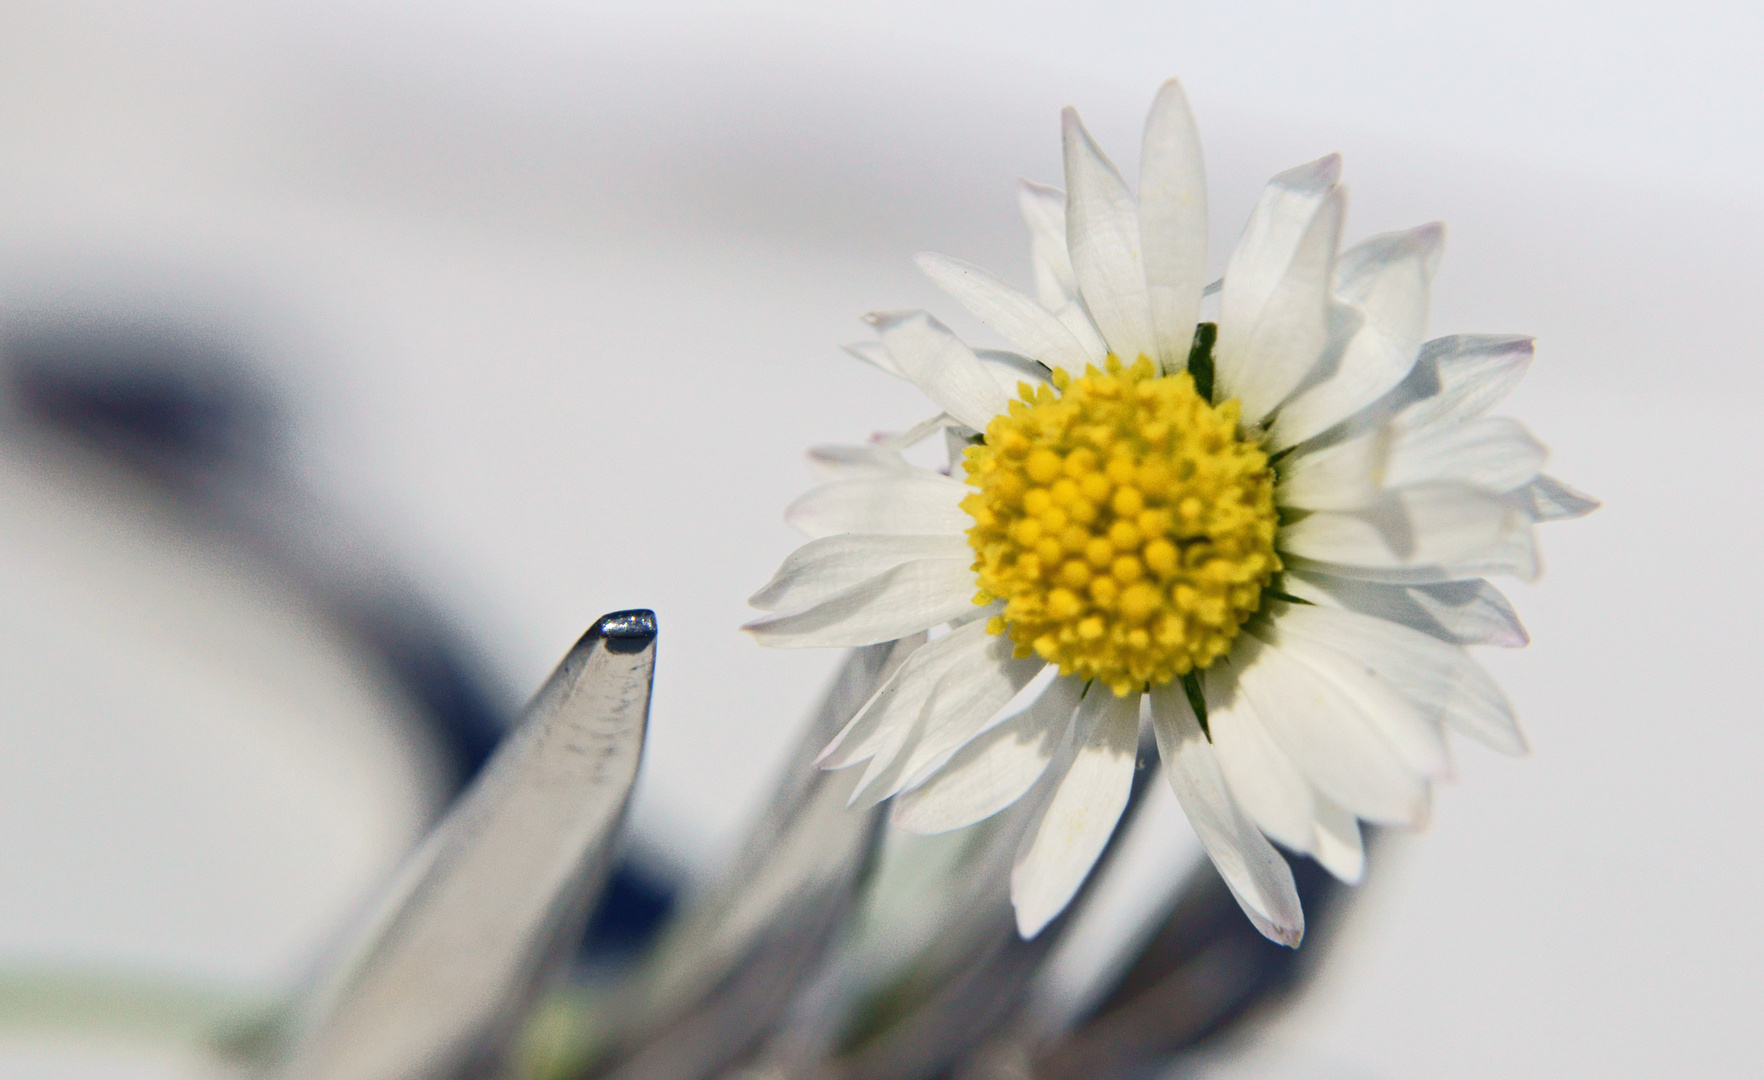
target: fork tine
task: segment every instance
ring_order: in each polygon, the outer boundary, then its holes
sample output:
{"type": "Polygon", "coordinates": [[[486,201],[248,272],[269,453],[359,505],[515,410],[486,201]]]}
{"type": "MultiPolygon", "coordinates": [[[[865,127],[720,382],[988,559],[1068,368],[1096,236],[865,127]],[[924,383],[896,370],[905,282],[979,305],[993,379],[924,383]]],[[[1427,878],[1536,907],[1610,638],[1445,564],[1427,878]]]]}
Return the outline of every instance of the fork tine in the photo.
{"type": "Polygon", "coordinates": [[[317,1001],[313,1019],[280,1076],[287,1080],[447,1080],[494,1068],[518,1018],[553,959],[576,943],[610,866],[608,855],[636,776],[646,730],[657,635],[653,612],[638,609],[603,616],[573,647],[527,708],[521,723],[401,873],[398,884],[317,1001]]]}

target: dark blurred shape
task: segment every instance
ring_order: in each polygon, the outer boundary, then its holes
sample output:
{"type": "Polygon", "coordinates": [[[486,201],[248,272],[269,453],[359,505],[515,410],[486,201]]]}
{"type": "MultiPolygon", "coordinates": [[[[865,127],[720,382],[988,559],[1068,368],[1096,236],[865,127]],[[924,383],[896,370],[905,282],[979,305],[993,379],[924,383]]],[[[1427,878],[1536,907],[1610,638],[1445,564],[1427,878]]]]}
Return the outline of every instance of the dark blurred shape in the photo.
{"type": "Polygon", "coordinates": [[[306,589],[381,662],[422,709],[454,765],[456,787],[468,781],[486,760],[511,717],[482,667],[460,636],[376,549],[347,533],[336,514],[293,481],[281,466],[282,418],[267,389],[230,347],[216,337],[166,323],[41,320],[17,326],[0,344],[14,399],[23,418],[85,444],[173,497],[186,511],[222,528],[306,589]]]}
{"type": "MultiPolygon", "coordinates": [[[[416,705],[448,760],[456,794],[477,774],[511,723],[517,703],[490,674],[477,647],[380,551],[285,469],[284,418],[271,390],[226,336],[167,318],[36,317],[14,320],[0,340],[0,366],[15,415],[28,425],[76,443],[134,474],[195,518],[222,530],[304,589],[379,662],[416,705]]],[[[625,959],[647,942],[671,910],[676,886],[668,868],[626,860],[617,868],[587,939],[591,956],[625,959]]]]}
{"type": "Polygon", "coordinates": [[[606,888],[583,943],[583,958],[596,963],[626,964],[634,960],[676,909],[678,900],[677,876],[640,857],[626,857],[616,868],[606,888]]]}
{"type": "Polygon", "coordinates": [[[280,421],[267,396],[225,346],[162,326],[54,322],[16,328],[0,342],[16,401],[30,419],[88,441],[117,460],[151,473],[168,485],[188,486],[201,474],[268,474],[281,437],[280,421]]]}
{"type": "Polygon", "coordinates": [[[1093,1013],[1069,1033],[1032,1053],[1031,1075],[1038,1080],[1130,1080],[1183,1076],[1180,1066],[1172,1072],[1172,1060],[1238,1028],[1260,1010],[1278,1005],[1297,989],[1323,959],[1346,888],[1311,858],[1286,853],[1307,918],[1305,946],[1295,951],[1269,941],[1248,921],[1209,859],[1201,861],[1160,928],[1093,1013]]]}

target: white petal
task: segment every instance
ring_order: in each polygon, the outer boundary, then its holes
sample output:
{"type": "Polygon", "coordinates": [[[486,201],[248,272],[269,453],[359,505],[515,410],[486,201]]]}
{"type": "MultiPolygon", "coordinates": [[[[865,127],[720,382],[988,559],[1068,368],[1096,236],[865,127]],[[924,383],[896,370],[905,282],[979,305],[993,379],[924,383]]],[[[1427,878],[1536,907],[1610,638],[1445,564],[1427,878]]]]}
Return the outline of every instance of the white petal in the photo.
{"type": "Polygon", "coordinates": [[[910,475],[928,471],[916,469],[894,447],[874,444],[864,445],[827,444],[811,447],[807,453],[811,466],[819,478],[825,481],[868,477],[910,475]]]}
{"type": "Polygon", "coordinates": [[[1216,661],[1203,676],[1210,742],[1233,799],[1265,834],[1291,849],[1308,854],[1311,850],[1314,828],[1313,788],[1300,770],[1271,737],[1246,696],[1237,691],[1229,656],[1216,661]]]}
{"type": "Polygon", "coordinates": [[[842,534],[811,541],[790,554],[771,581],[748,601],[751,606],[768,611],[800,610],[828,599],[844,590],[910,561],[926,559],[973,559],[967,540],[959,536],[902,536],[842,534]]]}
{"type": "Polygon", "coordinates": [[[1339,183],[1340,156],[1334,154],[1276,175],[1267,184],[1232,253],[1222,288],[1220,342],[1227,345],[1235,338],[1246,338],[1292,261],[1293,254],[1329,192],[1339,183]]]}
{"type": "Polygon", "coordinates": [[[1460,485],[1441,484],[1411,487],[1389,492],[1372,506],[1354,512],[1317,511],[1281,529],[1277,545],[1284,553],[1322,565],[1316,568],[1345,577],[1415,584],[1507,573],[1530,581],[1538,571],[1529,520],[1509,499],[1460,485]]]}
{"type": "Polygon", "coordinates": [[[848,343],[842,347],[848,354],[887,373],[903,379],[909,378],[882,343],[878,341],[848,343]]]}
{"type": "Polygon", "coordinates": [[[1140,694],[1120,698],[1099,684],[1093,684],[1080,707],[1073,732],[1077,753],[1056,787],[1035,828],[1025,838],[1012,871],[1011,894],[1020,935],[1031,939],[1068,905],[1106,845],[1126,805],[1131,788],[1137,758],[1140,694]]]}
{"type": "Polygon", "coordinates": [[[1008,399],[980,363],[974,352],[938,321],[923,312],[873,313],[864,318],[873,326],[899,368],[940,408],[973,429],[983,431],[990,419],[1005,409],[1008,399]]]}
{"type": "MultiPolygon", "coordinates": [[[[1072,301],[1054,313],[1080,343],[1090,357],[1090,362],[1102,367],[1111,349],[1093,322],[1090,315],[1079,301],[1072,301]]],[[[1075,376],[1082,371],[1072,371],[1075,376]]]]}
{"type": "Polygon", "coordinates": [[[1227,374],[1223,392],[1242,401],[1244,424],[1258,424],[1316,369],[1334,343],[1345,339],[1359,327],[1359,314],[1332,299],[1331,290],[1334,260],[1345,209],[1345,189],[1337,186],[1327,194],[1294,252],[1292,263],[1260,314],[1244,346],[1231,362],[1214,370],[1227,374]]]}
{"type": "Polygon", "coordinates": [[[847,809],[873,806],[878,800],[865,797],[865,792],[871,790],[879,783],[886,788],[901,777],[905,764],[902,750],[917,737],[926,719],[922,710],[920,715],[908,723],[895,725],[886,731],[874,755],[869,758],[861,775],[847,801],[847,809]]]}
{"type": "Polygon", "coordinates": [[[1027,383],[1032,387],[1040,385],[1051,385],[1051,371],[1046,366],[1026,357],[1008,351],[979,349],[975,351],[976,356],[1009,397],[1017,397],[1022,383],[1027,383]]]}
{"type": "Polygon", "coordinates": [[[1282,588],[1289,594],[1318,605],[1350,609],[1413,628],[1452,644],[1520,647],[1529,643],[1528,635],[1509,601],[1488,581],[1476,579],[1421,585],[1396,585],[1349,579],[1295,568],[1282,577],[1282,588]]]}
{"type": "Polygon", "coordinates": [[[1363,818],[1383,823],[1416,823],[1426,812],[1425,780],[1371,726],[1358,704],[1328,679],[1256,635],[1275,636],[1265,623],[1241,635],[1233,653],[1238,685],[1273,736],[1319,790],[1363,818]]]}
{"type": "Polygon", "coordinates": [[[1302,605],[1278,605],[1276,624],[1287,639],[1302,636],[1349,656],[1359,670],[1375,675],[1425,712],[1466,735],[1505,753],[1524,754],[1526,746],[1509,702],[1497,684],[1465,650],[1412,629],[1357,612],[1302,605]]]}
{"type": "MultiPolygon", "coordinates": [[[[1269,381],[1269,388],[1256,390],[1257,413],[1250,412],[1251,401],[1245,400],[1244,422],[1255,423],[1302,378],[1318,354],[1286,360],[1277,376],[1260,376],[1250,369],[1250,343],[1266,310],[1276,305],[1276,296],[1302,250],[1309,252],[1302,261],[1307,268],[1315,259],[1315,247],[1339,228],[1340,200],[1335,194],[1340,168],[1340,156],[1333,155],[1277,175],[1268,183],[1234,250],[1224,280],[1215,356],[1216,400],[1243,396],[1245,386],[1259,378],[1269,381]],[[1335,221],[1320,233],[1316,227],[1319,216],[1335,221]],[[1273,400],[1262,403],[1272,393],[1273,400]]],[[[1322,266],[1322,290],[1328,289],[1329,267],[1322,266]]],[[[1328,256],[1334,257],[1333,241],[1328,244],[1328,256]]]]}
{"type": "MultiPolygon", "coordinates": [[[[1448,778],[1453,771],[1437,708],[1424,710],[1409,698],[1411,694],[1433,706],[1446,695],[1439,673],[1430,667],[1402,669],[1392,650],[1380,648],[1378,643],[1299,633],[1308,623],[1290,615],[1294,611],[1315,615],[1325,627],[1348,617],[1365,621],[1353,613],[1302,605],[1273,605],[1278,650],[1334,684],[1349,700],[1369,727],[1380,735],[1410,770],[1432,779],[1448,778]]],[[[1356,624],[1339,627],[1340,633],[1351,633],[1360,628],[1356,624]]],[[[1414,631],[1392,627],[1404,634],[1414,635],[1414,631]]]]}
{"type": "Polygon", "coordinates": [[[1046,662],[1037,656],[1014,658],[1014,643],[1005,635],[995,635],[981,661],[950,669],[938,682],[922,708],[922,717],[901,750],[897,769],[892,769],[887,782],[870,787],[862,782],[854,793],[854,803],[875,803],[895,794],[947,759],[949,755],[989,726],[990,722],[1045,668],[1046,662]]]}
{"type": "Polygon", "coordinates": [[[1067,245],[1066,217],[1066,195],[1062,190],[1028,181],[1019,181],[1018,196],[1020,209],[1031,234],[1031,254],[1038,301],[1051,312],[1077,300],[1079,295],[1067,245]]]}
{"type": "MultiPolygon", "coordinates": [[[[1433,620],[1439,632],[1423,625],[1414,627],[1450,643],[1460,645],[1478,644],[1505,647],[1522,647],[1530,642],[1529,636],[1512,605],[1496,586],[1482,578],[1412,586],[1384,586],[1370,582],[1351,583],[1363,589],[1403,588],[1411,602],[1433,620]]],[[[1414,625],[1400,618],[1391,621],[1414,625]]]]}
{"type": "Polygon", "coordinates": [[[743,628],[761,644],[771,647],[853,647],[893,640],[952,620],[972,610],[976,586],[971,554],[957,558],[927,559],[907,562],[847,588],[800,611],[768,616],[748,623],[743,628]]]}
{"type": "Polygon", "coordinates": [[[921,253],[915,260],[920,269],[939,287],[1028,356],[1050,368],[1059,367],[1080,373],[1090,356],[1055,314],[979,267],[935,253],[921,253]]]}
{"type": "Polygon", "coordinates": [[[917,834],[936,834],[971,825],[1005,808],[1024,794],[1044,772],[1069,728],[1084,684],[1076,678],[1055,678],[1033,705],[982,733],[964,746],[923,784],[895,798],[891,819],[896,826],[917,834]]]}
{"type": "Polygon", "coordinates": [[[1287,401],[1269,429],[1269,447],[1278,451],[1322,432],[1382,397],[1404,380],[1416,362],[1427,324],[1431,281],[1440,256],[1444,227],[1433,223],[1410,231],[1377,236],[1343,253],[1337,264],[1337,299],[1352,305],[1359,317],[1357,329],[1344,346],[1333,374],[1287,401]]]}
{"type": "Polygon", "coordinates": [[[1111,349],[1126,365],[1143,355],[1155,358],[1158,352],[1150,320],[1135,201],[1124,180],[1092,140],[1072,108],[1062,112],[1066,179],[1068,249],[1083,302],[1111,349]]]}
{"type": "Polygon", "coordinates": [[[1304,918],[1289,867],[1233,800],[1218,761],[1178,683],[1172,682],[1151,690],[1152,719],[1165,774],[1186,815],[1218,871],[1253,924],[1270,939],[1296,949],[1303,935],[1304,918]]]}
{"type": "Polygon", "coordinates": [[[938,681],[949,671],[962,665],[986,662],[987,649],[996,636],[985,633],[985,624],[976,620],[916,649],[890,678],[817,757],[816,764],[828,769],[837,769],[873,757],[892,735],[903,735],[905,727],[915,722],[938,681]]]}
{"type": "Polygon", "coordinates": [[[1524,511],[1532,522],[1544,522],[1577,518],[1590,513],[1601,505],[1598,500],[1550,476],[1540,475],[1519,492],[1514,493],[1521,498],[1524,511]]]}
{"type": "Polygon", "coordinates": [[[910,475],[865,477],[836,481],[811,489],[786,509],[785,521],[813,538],[843,533],[866,533],[896,535],[961,535],[971,528],[974,520],[958,505],[973,490],[959,481],[919,470],[910,475]]]}
{"type": "Polygon", "coordinates": [[[1386,463],[1391,449],[1392,433],[1387,426],[1310,453],[1295,452],[1279,465],[1276,499],[1280,506],[1310,510],[1356,510],[1374,504],[1382,494],[1386,463]]]}
{"type": "Polygon", "coordinates": [[[1343,807],[1317,792],[1314,843],[1312,852],[1317,861],[1339,880],[1352,884],[1358,882],[1363,874],[1364,858],[1361,832],[1356,818],[1343,807]]]}
{"type": "Polygon", "coordinates": [[[963,483],[967,483],[966,452],[973,444],[977,434],[968,429],[956,427],[945,430],[945,452],[948,463],[948,477],[963,483]]]}
{"type": "Polygon", "coordinates": [[[1401,410],[1396,421],[1405,428],[1419,428],[1432,424],[1469,420],[1481,415],[1512,390],[1524,376],[1535,353],[1532,338],[1506,335],[1456,335],[1425,342],[1413,373],[1398,395],[1401,410]]]}
{"type": "Polygon", "coordinates": [[[1178,81],[1172,78],[1161,87],[1146,122],[1141,155],[1138,218],[1138,233],[1142,243],[1149,309],[1162,370],[1173,373],[1185,370],[1199,313],[1205,270],[1208,223],[1205,171],[1199,136],[1187,99],[1178,81]]]}
{"type": "Polygon", "coordinates": [[[1364,864],[1358,822],[1338,804],[1315,789],[1266,729],[1243,693],[1235,693],[1229,656],[1208,669],[1204,677],[1211,742],[1233,798],[1267,835],[1294,851],[1310,854],[1340,879],[1357,882],[1364,864]]]}
{"type": "Polygon", "coordinates": [[[1535,480],[1547,457],[1547,450],[1517,421],[1508,417],[1485,417],[1453,425],[1435,425],[1405,433],[1392,443],[1384,481],[1390,488],[1439,481],[1456,481],[1493,492],[1509,492],[1535,480]]]}
{"type": "MultiPolygon", "coordinates": [[[[965,431],[969,430],[948,413],[939,413],[918,422],[906,430],[891,433],[879,432],[870,436],[872,445],[883,450],[893,450],[897,452],[915,446],[941,431],[948,431],[953,427],[960,427],[965,431]]],[[[922,473],[930,473],[930,469],[913,469],[922,473]]],[[[816,453],[810,450],[810,458],[816,453]]]]}
{"type": "Polygon", "coordinates": [[[1528,581],[1536,580],[1540,569],[1534,534],[1528,529],[1513,534],[1497,545],[1479,552],[1475,557],[1456,562],[1425,564],[1353,565],[1317,562],[1295,555],[1286,555],[1289,568],[1364,581],[1398,585],[1421,585],[1442,584],[1490,576],[1506,576],[1528,581]]]}

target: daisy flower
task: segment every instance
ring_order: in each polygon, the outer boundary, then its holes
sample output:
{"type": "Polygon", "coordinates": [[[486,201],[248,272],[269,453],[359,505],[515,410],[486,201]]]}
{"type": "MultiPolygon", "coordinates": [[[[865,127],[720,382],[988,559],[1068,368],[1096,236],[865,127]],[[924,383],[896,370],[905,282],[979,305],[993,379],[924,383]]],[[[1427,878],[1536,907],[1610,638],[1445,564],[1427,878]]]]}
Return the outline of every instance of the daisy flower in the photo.
{"type": "Polygon", "coordinates": [[[1416,826],[1427,818],[1432,784],[1451,775],[1446,728],[1514,755],[1526,748],[1506,697],[1463,646],[1525,644],[1526,632],[1488,576],[1536,577],[1533,524],[1589,512],[1597,503],[1540,472],[1546,452],[1517,421],[1485,413],[1523,374],[1534,350],[1528,337],[1465,335],[1423,341],[1431,287],[1444,233],[1435,223],[1339,249],[1346,199],[1335,155],[1274,176],[1259,199],[1217,287],[1205,284],[1207,209],[1200,141],[1182,88],[1172,80],[1158,94],[1145,127],[1138,198],[1068,108],[1063,115],[1065,191],[1023,183],[1019,199],[1033,239],[1034,297],[975,267],[935,254],[918,258],[933,281],[1015,347],[1014,353],[972,349],[923,311],[870,315],[878,339],[849,350],[920,388],[940,413],[908,433],[865,446],[815,450],[826,480],[791,506],[787,519],[811,537],[751,601],[772,614],[744,628],[767,646],[856,646],[899,640],[906,658],[821,756],[823,768],[865,765],[853,802],[894,798],[893,823],[927,834],[972,825],[1034,790],[1042,803],[1019,852],[1010,887],[1020,933],[1033,937],[1068,904],[1106,845],[1127,802],[1144,713],[1172,788],[1206,850],[1252,922],[1270,939],[1296,946],[1304,923],[1288,864],[1270,840],[1354,882],[1363,870],[1359,822],[1416,826]],[[953,447],[948,475],[911,465],[900,450],[941,430],[953,447]]]}

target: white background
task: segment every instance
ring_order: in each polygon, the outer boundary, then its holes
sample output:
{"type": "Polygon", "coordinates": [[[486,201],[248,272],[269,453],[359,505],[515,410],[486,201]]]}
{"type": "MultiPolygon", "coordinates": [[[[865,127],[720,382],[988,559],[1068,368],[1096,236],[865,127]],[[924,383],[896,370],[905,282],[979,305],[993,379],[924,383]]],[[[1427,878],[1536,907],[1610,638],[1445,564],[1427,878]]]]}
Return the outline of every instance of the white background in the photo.
{"type": "MultiPolygon", "coordinates": [[[[1073,103],[1129,177],[1145,107],[1164,76],[1183,77],[1207,142],[1216,268],[1267,175],[1337,149],[1345,154],[1352,237],[1440,218],[1450,227],[1434,330],[1535,333],[1538,364],[1509,405],[1555,452],[1550,470],[1607,502],[1591,519],[1545,528],[1546,578],[1512,590],[1536,644],[1487,658],[1520,707],[1534,754],[1515,763],[1467,746],[1429,832],[1402,843],[1312,1000],[1257,1061],[1278,1076],[1399,1077],[1742,1075],[1759,1057],[1761,729],[1755,707],[1760,389],[1764,16],[1741,4],[890,4],[869,10],[765,4],[171,5],[161,10],[16,0],[0,9],[0,297],[22,307],[66,294],[185,309],[230,326],[292,406],[302,476],[403,559],[486,648],[511,689],[531,688],[598,613],[653,606],[663,628],[652,738],[634,819],[644,836],[703,874],[723,859],[836,657],[763,651],[735,631],[751,594],[795,543],[779,513],[809,481],[802,448],[908,426],[926,411],[909,389],[839,354],[865,310],[924,306],[973,331],[910,267],[914,251],[937,249],[1027,280],[1012,180],[1059,181],[1057,108],[1073,103]]],[[[0,783],[0,944],[11,957],[114,961],[269,986],[294,976],[330,925],[408,840],[423,805],[421,768],[377,740],[333,748],[409,794],[402,809],[294,754],[274,792],[239,780],[252,754],[205,743],[210,704],[145,707],[138,685],[117,679],[74,737],[43,665],[9,644],[0,783]],[[105,779],[129,772],[119,741],[153,716],[189,743],[176,799],[143,781],[122,801],[105,779]],[[297,889],[256,865],[270,842],[306,874],[297,889]]],[[[19,585],[7,596],[7,642],[42,640],[19,585]]],[[[246,690],[230,708],[274,712],[246,690]]]]}

